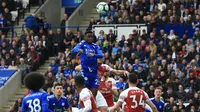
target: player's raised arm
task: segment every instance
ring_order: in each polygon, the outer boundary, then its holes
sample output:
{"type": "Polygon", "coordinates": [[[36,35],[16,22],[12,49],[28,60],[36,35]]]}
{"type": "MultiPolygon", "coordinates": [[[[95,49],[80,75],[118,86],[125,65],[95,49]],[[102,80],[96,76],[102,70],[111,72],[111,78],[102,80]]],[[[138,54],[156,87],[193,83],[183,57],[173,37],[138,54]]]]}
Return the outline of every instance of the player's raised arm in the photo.
{"type": "Polygon", "coordinates": [[[111,72],[111,74],[118,75],[129,75],[130,73],[128,71],[124,70],[119,70],[113,69],[109,72],[111,72]]]}
{"type": "Polygon", "coordinates": [[[74,56],[79,55],[81,55],[83,53],[82,46],[83,41],[81,42],[74,47],[72,51],[72,53],[74,56]]]}

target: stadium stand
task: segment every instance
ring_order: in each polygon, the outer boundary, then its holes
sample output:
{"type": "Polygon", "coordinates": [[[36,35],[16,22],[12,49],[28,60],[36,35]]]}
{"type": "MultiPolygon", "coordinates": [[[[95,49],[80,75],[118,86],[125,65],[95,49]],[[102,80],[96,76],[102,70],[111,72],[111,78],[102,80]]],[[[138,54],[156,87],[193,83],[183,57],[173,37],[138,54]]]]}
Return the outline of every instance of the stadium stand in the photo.
{"type": "MultiPolygon", "coordinates": [[[[92,25],[101,24],[137,24],[142,23],[146,25],[148,29],[148,32],[143,31],[142,35],[135,31],[127,37],[123,36],[122,35],[121,40],[117,40],[117,37],[111,29],[108,35],[102,29],[96,37],[95,43],[99,45],[103,51],[105,56],[105,63],[115,69],[122,69],[138,75],[140,80],[138,86],[147,92],[150,98],[154,97],[154,89],[158,87],[162,88],[162,99],[165,103],[164,112],[172,112],[181,111],[190,112],[200,112],[200,64],[199,49],[200,29],[200,2],[196,0],[130,0],[123,4],[119,2],[115,3],[111,3],[111,0],[107,0],[111,10],[107,13],[99,16],[93,8],[91,15],[80,25],[84,26],[89,23],[87,30],[92,30],[92,25]]],[[[38,72],[43,72],[46,78],[46,82],[43,88],[50,96],[52,93],[52,87],[55,82],[59,82],[63,84],[65,96],[67,96],[72,107],[78,108],[78,92],[75,90],[74,79],[77,75],[81,75],[81,72],[75,70],[75,68],[79,63],[79,59],[74,59],[71,53],[72,48],[83,39],[84,35],[83,35],[85,28],[82,28],[82,31],[72,32],[70,28],[64,36],[63,34],[64,29],[57,29],[57,31],[40,29],[39,27],[45,27],[40,24],[35,29],[35,25],[31,24],[28,27],[29,34],[22,32],[20,39],[13,41],[11,37],[9,41],[5,41],[5,36],[1,33],[1,43],[2,45],[1,54],[7,61],[2,60],[1,66],[10,65],[14,66],[20,63],[18,67],[25,72],[35,71],[39,65],[43,65],[38,72]],[[52,57],[51,60],[44,62],[45,57],[52,57]],[[17,58],[14,64],[13,64],[11,59],[16,56],[17,58]],[[6,47],[6,43],[11,44],[10,47],[6,47]],[[46,65],[49,68],[46,70],[46,65]],[[16,48],[16,44],[19,46],[16,48]],[[38,32],[37,34],[33,32],[38,32]]],[[[16,103],[10,103],[4,107],[10,107],[10,112],[19,111],[22,100],[21,96],[30,93],[25,89],[18,91],[20,96],[13,98],[16,103]]],[[[127,77],[116,77],[112,77],[117,81],[116,85],[119,93],[127,88],[127,77]]],[[[25,20],[30,21],[41,22],[40,15],[38,15],[36,21],[34,16],[31,15],[25,20]]],[[[12,13],[12,15],[17,15],[16,13],[12,13]]],[[[114,101],[117,101],[117,96],[114,101]]]]}

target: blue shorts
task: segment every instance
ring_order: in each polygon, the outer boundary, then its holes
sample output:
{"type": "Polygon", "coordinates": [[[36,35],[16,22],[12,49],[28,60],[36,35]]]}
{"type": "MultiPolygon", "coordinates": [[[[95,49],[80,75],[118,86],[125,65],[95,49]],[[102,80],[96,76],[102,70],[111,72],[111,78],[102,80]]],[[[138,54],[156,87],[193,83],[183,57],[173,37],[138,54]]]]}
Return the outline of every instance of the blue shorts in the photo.
{"type": "Polygon", "coordinates": [[[98,89],[98,88],[100,84],[99,79],[97,73],[93,74],[95,73],[84,73],[85,85],[88,89],[94,88],[98,89]],[[87,74],[87,75],[86,76],[86,74],[87,74]]]}

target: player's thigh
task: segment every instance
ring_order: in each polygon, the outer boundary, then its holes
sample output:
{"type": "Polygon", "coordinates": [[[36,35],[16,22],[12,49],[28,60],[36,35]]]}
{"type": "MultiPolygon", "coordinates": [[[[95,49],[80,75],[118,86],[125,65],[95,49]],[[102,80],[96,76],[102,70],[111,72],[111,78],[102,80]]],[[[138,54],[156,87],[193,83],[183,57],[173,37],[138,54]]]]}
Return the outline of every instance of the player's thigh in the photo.
{"type": "Polygon", "coordinates": [[[96,99],[96,102],[97,108],[104,107],[108,107],[107,103],[104,97],[101,93],[101,92],[98,91],[95,99],[96,99]]]}
{"type": "Polygon", "coordinates": [[[90,84],[91,88],[99,89],[98,88],[100,84],[98,77],[98,76],[94,77],[91,77],[90,80],[89,79],[91,86],[90,84]]]}
{"type": "Polygon", "coordinates": [[[99,76],[95,73],[84,73],[85,75],[84,76],[85,82],[85,86],[90,89],[93,88],[99,89],[98,88],[100,83],[98,77],[99,76]],[[87,75],[86,76],[86,74],[87,74],[87,75]]]}

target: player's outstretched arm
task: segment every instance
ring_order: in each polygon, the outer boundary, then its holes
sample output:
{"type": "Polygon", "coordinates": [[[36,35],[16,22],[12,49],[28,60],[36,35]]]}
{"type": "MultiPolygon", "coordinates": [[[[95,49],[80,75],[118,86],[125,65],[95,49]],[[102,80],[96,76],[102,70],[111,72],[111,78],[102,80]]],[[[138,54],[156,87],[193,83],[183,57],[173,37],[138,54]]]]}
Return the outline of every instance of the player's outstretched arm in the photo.
{"type": "Polygon", "coordinates": [[[118,75],[129,75],[130,73],[128,71],[124,70],[119,70],[113,69],[109,72],[111,72],[111,74],[118,75]]]}
{"type": "Polygon", "coordinates": [[[150,106],[153,111],[154,112],[158,112],[157,108],[156,107],[150,100],[146,100],[145,102],[150,106]]]}
{"type": "Polygon", "coordinates": [[[76,45],[72,51],[72,53],[74,56],[79,55],[81,55],[83,52],[82,47],[82,43],[80,43],[76,45]]]}

